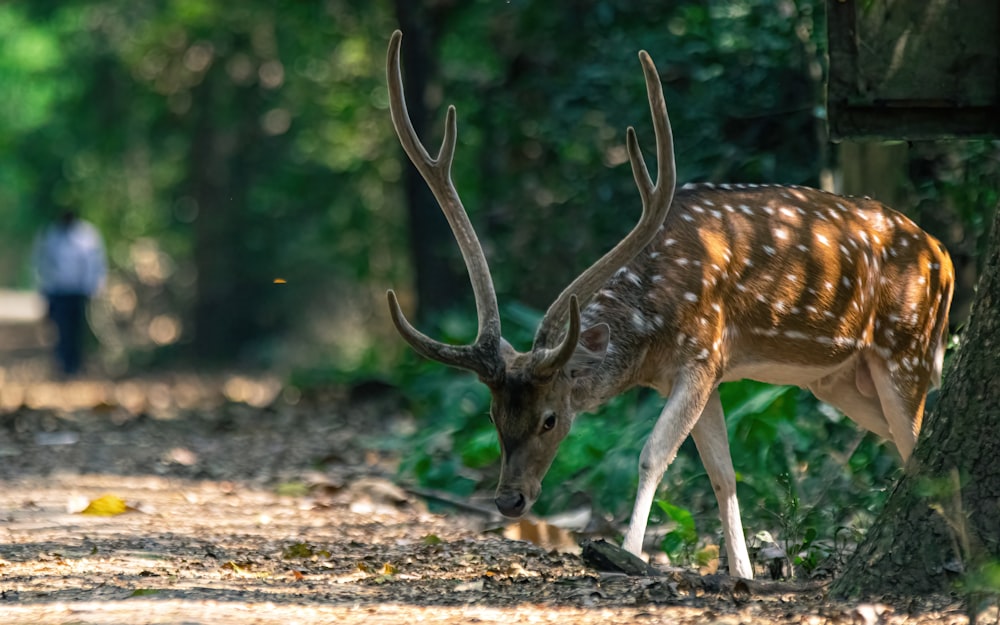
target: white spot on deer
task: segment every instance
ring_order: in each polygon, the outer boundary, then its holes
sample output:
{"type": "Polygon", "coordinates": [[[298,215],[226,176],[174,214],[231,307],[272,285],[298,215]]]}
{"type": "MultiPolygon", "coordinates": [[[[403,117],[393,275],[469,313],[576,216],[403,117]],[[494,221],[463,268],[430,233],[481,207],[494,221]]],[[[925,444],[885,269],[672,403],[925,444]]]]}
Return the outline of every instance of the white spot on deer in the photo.
{"type": "Polygon", "coordinates": [[[801,216],[805,216],[806,214],[806,210],[799,206],[796,206],[796,209],[797,213],[801,216]]]}
{"type": "Polygon", "coordinates": [[[651,277],[651,281],[655,283],[661,282],[664,278],[661,274],[655,274],[651,277]]]}
{"type": "Polygon", "coordinates": [[[704,202],[703,203],[708,206],[715,206],[715,203],[711,200],[706,199],[702,201],[704,202]]]}
{"type": "Polygon", "coordinates": [[[685,292],[683,296],[685,300],[686,300],[690,302],[697,302],[698,300],[698,296],[692,292],[685,292]]]}
{"type": "Polygon", "coordinates": [[[791,209],[787,207],[781,207],[779,210],[782,214],[789,218],[795,218],[796,216],[795,212],[791,209]]]}
{"type": "Polygon", "coordinates": [[[709,352],[708,349],[702,349],[700,353],[698,354],[697,359],[700,360],[707,360],[709,356],[709,352]]]}
{"type": "Polygon", "coordinates": [[[770,216],[773,216],[775,211],[774,210],[774,209],[769,206],[764,206],[763,209],[766,214],[770,216]]]}
{"type": "Polygon", "coordinates": [[[816,233],[815,236],[818,241],[823,245],[829,247],[830,243],[828,238],[824,235],[820,233],[816,233]]]}
{"type": "Polygon", "coordinates": [[[649,258],[654,260],[658,258],[662,255],[660,252],[656,251],[649,253],[649,258]]]}
{"type": "Polygon", "coordinates": [[[669,247],[673,245],[677,242],[675,238],[669,238],[664,241],[664,247],[669,247]]]}
{"type": "Polygon", "coordinates": [[[800,331],[792,330],[788,330],[784,332],[785,337],[790,339],[797,340],[807,340],[811,338],[806,334],[800,331]]]}
{"type": "Polygon", "coordinates": [[[708,325],[708,321],[705,317],[701,317],[700,319],[699,317],[699,322],[702,326],[706,326],[708,325]]]}
{"type": "Polygon", "coordinates": [[[847,212],[847,210],[848,210],[846,206],[840,202],[836,202],[836,205],[838,209],[842,212],[847,212]]]}
{"type": "Polygon", "coordinates": [[[767,299],[763,294],[759,293],[756,295],[756,299],[760,302],[763,303],[767,303],[767,299]]]}
{"type": "Polygon", "coordinates": [[[849,348],[857,346],[858,342],[857,340],[851,337],[834,337],[833,341],[836,345],[849,348]]]}
{"type": "Polygon", "coordinates": [[[903,238],[901,238],[899,242],[899,244],[903,247],[908,247],[909,245],[909,243],[907,239],[903,238]]]}
{"type": "Polygon", "coordinates": [[[732,205],[728,204],[724,204],[723,207],[726,211],[731,213],[735,212],[735,210],[732,205]]]}
{"type": "Polygon", "coordinates": [[[792,196],[786,191],[781,191],[780,194],[782,197],[791,199],[792,196]]]}
{"type": "Polygon", "coordinates": [[[675,259],[675,263],[681,266],[685,266],[689,264],[689,259],[681,257],[682,258],[679,258],[675,259]]]}
{"type": "Polygon", "coordinates": [[[819,311],[816,307],[811,305],[807,305],[805,308],[807,311],[813,314],[818,314],[819,311]]]}
{"type": "Polygon", "coordinates": [[[679,333],[677,336],[676,341],[678,346],[682,346],[685,341],[687,337],[684,333],[679,333]]]}
{"type": "Polygon", "coordinates": [[[770,246],[766,245],[765,245],[761,248],[769,255],[774,256],[776,252],[776,249],[770,246]]]}
{"type": "Polygon", "coordinates": [[[830,318],[831,319],[836,318],[836,315],[832,312],[828,310],[827,310],[823,313],[826,318],[830,318]]]}
{"type": "Polygon", "coordinates": [[[663,327],[664,320],[663,315],[657,314],[653,316],[652,321],[653,325],[658,329],[663,327]]]}
{"type": "Polygon", "coordinates": [[[788,236],[787,231],[781,228],[775,228],[773,231],[774,238],[783,240],[787,240],[788,236]]]}
{"type": "Polygon", "coordinates": [[[834,341],[829,337],[820,335],[814,338],[813,340],[821,344],[828,345],[832,345],[834,341]]]}
{"type": "Polygon", "coordinates": [[[834,289],[834,285],[830,282],[828,281],[824,281],[824,288],[827,290],[832,290],[834,289]]]}
{"type": "Polygon", "coordinates": [[[821,212],[817,210],[818,211],[813,211],[816,218],[817,218],[822,221],[828,221],[828,220],[825,215],[821,212]]]}
{"type": "Polygon", "coordinates": [[[741,204],[739,207],[742,212],[748,215],[753,215],[753,211],[752,210],[749,206],[745,204],[741,204]]]}
{"type": "Polygon", "coordinates": [[[779,300],[775,302],[773,306],[776,311],[782,314],[786,312],[787,307],[785,302],[779,300]]]}
{"type": "Polygon", "coordinates": [[[686,213],[683,213],[679,216],[686,221],[691,222],[695,221],[694,220],[694,219],[691,215],[686,213]]]}
{"type": "Polygon", "coordinates": [[[642,333],[646,333],[648,330],[648,325],[646,320],[639,311],[633,311],[632,315],[631,320],[633,326],[638,332],[642,333]]]}
{"type": "Polygon", "coordinates": [[[795,274],[787,274],[786,277],[789,282],[793,282],[793,283],[797,282],[798,278],[799,277],[795,274]]]}
{"type": "Polygon", "coordinates": [[[713,302],[711,306],[712,309],[719,313],[721,313],[721,307],[717,302],[713,302]]]}
{"type": "Polygon", "coordinates": [[[841,280],[841,282],[844,286],[846,288],[850,288],[852,284],[852,282],[849,277],[845,276],[843,276],[841,280]]]}
{"type": "Polygon", "coordinates": [[[701,208],[703,207],[697,205],[693,205],[692,207],[691,205],[691,210],[695,212],[700,214],[704,213],[704,208],[701,208]]]}
{"type": "Polygon", "coordinates": [[[842,244],[837,245],[841,251],[842,255],[849,259],[850,261],[851,257],[849,250],[842,244]]]}
{"type": "Polygon", "coordinates": [[[711,210],[710,213],[714,218],[721,219],[722,215],[721,211],[715,210],[711,210]]]}
{"type": "Polygon", "coordinates": [[[742,283],[736,283],[735,286],[736,289],[741,292],[745,292],[747,291],[747,287],[742,283]]]}
{"type": "Polygon", "coordinates": [[[809,247],[801,243],[796,245],[796,248],[801,251],[805,253],[809,251],[809,247]]]}

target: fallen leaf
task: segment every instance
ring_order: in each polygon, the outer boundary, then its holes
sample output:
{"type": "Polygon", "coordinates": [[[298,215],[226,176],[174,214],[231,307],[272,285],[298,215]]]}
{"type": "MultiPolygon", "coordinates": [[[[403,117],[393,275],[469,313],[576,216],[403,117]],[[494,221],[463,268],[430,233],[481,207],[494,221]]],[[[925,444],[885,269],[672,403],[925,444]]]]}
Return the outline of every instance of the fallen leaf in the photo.
{"type": "Polygon", "coordinates": [[[152,596],[160,594],[161,590],[159,589],[136,589],[128,596],[133,597],[137,597],[152,596]]]}
{"type": "Polygon", "coordinates": [[[120,498],[109,494],[90,501],[86,508],[84,508],[79,514],[98,516],[115,516],[129,511],[130,507],[120,498]]]}
{"type": "Polygon", "coordinates": [[[547,550],[554,550],[565,553],[580,553],[580,547],[573,533],[544,521],[523,518],[518,521],[505,527],[502,534],[507,539],[527,541],[540,546],[547,550]]]}
{"type": "Polygon", "coordinates": [[[699,566],[699,573],[702,575],[709,575],[714,574],[718,571],[720,550],[718,545],[707,545],[694,554],[695,563],[699,566]]]}
{"type": "Polygon", "coordinates": [[[485,583],[481,580],[477,580],[458,584],[454,589],[455,592],[459,592],[482,591],[485,583]]]}
{"type": "Polygon", "coordinates": [[[282,557],[285,559],[293,559],[310,558],[316,554],[313,548],[307,544],[302,542],[298,542],[284,548],[282,552],[282,557]]]}

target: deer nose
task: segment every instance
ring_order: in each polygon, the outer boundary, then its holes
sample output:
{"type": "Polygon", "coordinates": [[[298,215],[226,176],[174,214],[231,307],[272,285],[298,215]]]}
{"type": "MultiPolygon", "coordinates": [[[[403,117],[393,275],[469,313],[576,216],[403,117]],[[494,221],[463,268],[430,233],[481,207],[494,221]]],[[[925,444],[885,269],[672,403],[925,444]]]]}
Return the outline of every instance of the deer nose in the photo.
{"type": "Polygon", "coordinates": [[[495,503],[498,509],[504,516],[511,517],[520,517],[525,511],[526,500],[523,494],[519,492],[505,492],[498,494],[495,498],[495,503]]]}

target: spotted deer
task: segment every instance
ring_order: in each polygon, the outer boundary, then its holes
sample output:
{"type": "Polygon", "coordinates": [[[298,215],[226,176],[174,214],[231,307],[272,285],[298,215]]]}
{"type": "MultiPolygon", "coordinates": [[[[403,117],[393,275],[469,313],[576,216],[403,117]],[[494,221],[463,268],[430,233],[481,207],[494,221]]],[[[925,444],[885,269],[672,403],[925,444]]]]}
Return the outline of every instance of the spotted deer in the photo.
{"type": "Polygon", "coordinates": [[[904,462],[910,455],[920,429],[927,387],[939,384],[954,274],[946,248],[904,216],[871,199],[848,198],[800,186],[699,184],[676,189],[672,134],[658,73],[647,52],[639,52],[655,133],[656,181],[650,177],[633,128],[627,128],[626,147],[643,208],[637,225],[620,242],[567,286],[543,315],[529,352],[519,352],[502,338],[498,304],[487,261],[450,175],[456,141],[456,109],[449,106],[441,149],[433,158],[417,138],[407,113],[400,70],[400,31],[394,32],[389,45],[387,67],[391,117],[402,146],[435,195],[454,232],[471,280],[478,317],[478,335],[471,345],[448,345],[424,335],[407,321],[392,290],[387,293],[392,321],[404,339],[424,357],[476,373],[492,394],[490,417],[498,432],[503,464],[494,503],[505,516],[523,516],[539,495],[542,480],[577,413],[592,411],[613,396],[637,386],[653,388],[668,399],[640,455],[638,489],[623,548],[640,555],[656,487],[686,436],[692,435],[717,497],[731,574],[748,579],[753,576],[736,497],[736,482],[718,388],[720,383],[744,378],[807,388],[818,398],[835,406],[859,425],[894,443],[904,462]]]}

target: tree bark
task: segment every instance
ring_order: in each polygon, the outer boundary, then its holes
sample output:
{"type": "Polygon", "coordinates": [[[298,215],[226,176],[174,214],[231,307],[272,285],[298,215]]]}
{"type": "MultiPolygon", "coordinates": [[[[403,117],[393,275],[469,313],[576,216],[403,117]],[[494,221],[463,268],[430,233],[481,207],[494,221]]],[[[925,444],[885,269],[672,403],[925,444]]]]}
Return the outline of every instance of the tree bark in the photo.
{"type": "Polygon", "coordinates": [[[960,580],[968,591],[982,581],[982,568],[1000,563],[1000,447],[1000,368],[996,365],[1000,354],[1000,211],[994,221],[990,247],[960,349],[944,379],[939,400],[927,416],[917,447],[883,510],[830,592],[837,596],[867,597],[882,596],[911,597],[952,590],[960,580]]]}

